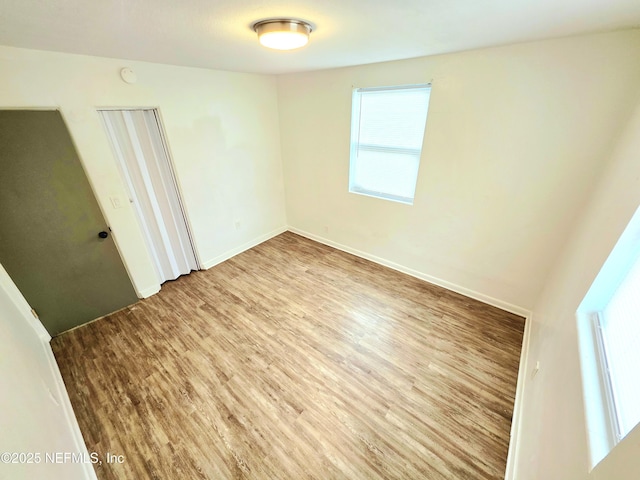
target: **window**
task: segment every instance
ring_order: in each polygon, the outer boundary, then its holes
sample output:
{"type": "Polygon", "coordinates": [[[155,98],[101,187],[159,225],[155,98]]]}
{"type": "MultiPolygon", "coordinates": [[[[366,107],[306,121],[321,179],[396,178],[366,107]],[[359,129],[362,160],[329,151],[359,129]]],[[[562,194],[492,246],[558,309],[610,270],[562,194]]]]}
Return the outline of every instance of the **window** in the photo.
{"type": "Polygon", "coordinates": [[[413,205],[426,121],[431,87],[427,84],[402,86],[369,88],[360,88],[353,90],[349,187],[350,192],[367,195],[413,205]]]}
{"type": "Polygon", "coordinates": [[[640,421],[640,384],[637,379],[640,368],[640,207],[636,212],[603,265],[577,311],[578,327],[585,409],[592,467],[601,461],[640,421]]]}
{"type": "Polygon", "coordinates": [[[602,360],[605,367],[607,386],[609,393],[614,431],[617,440],[621,439],[640,422],[640,383],[638,377],[640,370],[640,261],[636,261],[605,307],[597,316],[598,327],[597,331],[600,335],[602,360]]]}

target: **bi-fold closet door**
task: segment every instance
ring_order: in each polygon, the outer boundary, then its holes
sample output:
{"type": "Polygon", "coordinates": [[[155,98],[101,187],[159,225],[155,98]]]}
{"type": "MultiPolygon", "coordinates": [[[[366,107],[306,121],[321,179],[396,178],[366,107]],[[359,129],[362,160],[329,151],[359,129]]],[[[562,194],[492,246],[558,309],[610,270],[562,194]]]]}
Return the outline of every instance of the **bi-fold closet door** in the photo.
{"type": "Polygon", "coordinates": [[[144,234],[148,249],[154,261],[160,283],[177,278],[199,268],[191,235],[188,226],[160,121],[158,113],[155,109],[99,110],[109,138],[122,176],[127,187],[129,198],[133,206],[144,234]]]}

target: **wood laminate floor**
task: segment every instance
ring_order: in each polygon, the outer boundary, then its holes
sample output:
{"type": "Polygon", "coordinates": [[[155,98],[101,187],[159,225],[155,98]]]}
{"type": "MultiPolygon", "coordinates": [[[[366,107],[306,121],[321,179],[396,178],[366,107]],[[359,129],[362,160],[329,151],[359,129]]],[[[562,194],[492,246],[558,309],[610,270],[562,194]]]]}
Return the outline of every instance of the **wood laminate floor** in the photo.
{"type": "Polygon", "coordinates": [[[522,318],[287,232],[204,272],[196,272],[164,285],[160,293],[117,313],[52,339],[52,345],[89,451],[124,456],[124,464],[100,464],[96,469],[99,479],[500,479],[504,474],[524,322],[522,318]]]}

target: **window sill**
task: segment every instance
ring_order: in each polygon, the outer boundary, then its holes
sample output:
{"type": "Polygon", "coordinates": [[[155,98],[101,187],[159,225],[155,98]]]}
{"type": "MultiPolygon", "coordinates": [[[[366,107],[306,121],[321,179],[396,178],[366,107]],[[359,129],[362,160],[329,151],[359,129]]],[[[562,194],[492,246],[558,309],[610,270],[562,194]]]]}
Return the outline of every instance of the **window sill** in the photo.
{"type": "Polygon", "coordinates": [[[349,189],[349,193],[352,193],[365,196],[371,197],[403,204],[408,205],[413,205],[413,198],[394,196],[379,192],[371,191],[363,189],[357,189],[353,187],[349,189]]]}

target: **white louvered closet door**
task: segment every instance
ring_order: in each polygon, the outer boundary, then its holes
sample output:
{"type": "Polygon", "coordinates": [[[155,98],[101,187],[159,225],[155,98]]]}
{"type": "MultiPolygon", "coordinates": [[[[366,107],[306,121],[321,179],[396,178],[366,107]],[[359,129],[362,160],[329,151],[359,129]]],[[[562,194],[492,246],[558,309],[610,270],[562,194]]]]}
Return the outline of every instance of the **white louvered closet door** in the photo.
{"type": "Polygon", "coordinates": [[[151,254],[155,264],[160,283],[171,280],[198,268],[193,245],[161,128],[157,111],[152,109],[145,110],[100,110],[101,115],[130,198],[144,234],[148,249],[151,254]]]}

